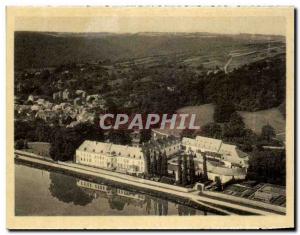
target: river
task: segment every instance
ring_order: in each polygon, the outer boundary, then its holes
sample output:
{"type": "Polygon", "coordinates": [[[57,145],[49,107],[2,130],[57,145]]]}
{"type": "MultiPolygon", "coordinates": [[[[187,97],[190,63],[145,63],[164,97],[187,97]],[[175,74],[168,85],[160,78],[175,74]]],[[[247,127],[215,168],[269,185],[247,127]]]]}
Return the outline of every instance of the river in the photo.
{"type": "Polygon", "coordinates": [[[47,170],[35,168],[20,164],[15,164],[15,214],[18,216],[74,216],[78,215],[82,216],[125,215],[201,215],[213,215],[206,209],[199,210],[160,198],[141,193],[134,192],[124,188],[112,186],[106,182],[96,183],[76,178],[75,177],[47,170]]]}

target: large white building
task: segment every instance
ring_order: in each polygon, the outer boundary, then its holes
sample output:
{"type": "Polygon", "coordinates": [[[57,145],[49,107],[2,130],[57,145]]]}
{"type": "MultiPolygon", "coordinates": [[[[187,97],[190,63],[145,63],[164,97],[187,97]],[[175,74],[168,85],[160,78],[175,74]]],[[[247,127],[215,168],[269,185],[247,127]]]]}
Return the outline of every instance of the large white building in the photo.
{"type": "Polygon", "coordinates": [[[86,140],[81,145],[76,151],[76,163],[106,169],[124,173],[137,174],[135,175],[141,174],[145,172],[145,165],[144,154],[142,148],[116,144],[99,142],[86,140]]]}
{"type": "MultiPolygon", "coordinates": [[[[223,184],[233,179],[245,179],[247,173],[248,163],[248,155],[241,151],[234,145],[226,144],[221,140],[199,136],[194,139],[188,138],[183,138],[181,142],[178,138],[170,137],[171,136],[150,141],[139,146],[131,146],[85,140],[76,151],[76,163],[109,170],[136,175],[140,175],[146,173],[147,169],[145,159],[145,155],[148,149],[152,158],[155,151],[157,156],[159,152],[166,153],[167,158],[176,154],[193,154],[197,155],[194,159],[196,172],[207,174],[209,180],[213,180],[220,179],[223,184]],[[206,169],[203,168],[205,164],[206,169]]],[[[169,160],[169,166],[172,165],[169,160]]],[[[174,165],[177,164],[175,159],[174,165]]]]}

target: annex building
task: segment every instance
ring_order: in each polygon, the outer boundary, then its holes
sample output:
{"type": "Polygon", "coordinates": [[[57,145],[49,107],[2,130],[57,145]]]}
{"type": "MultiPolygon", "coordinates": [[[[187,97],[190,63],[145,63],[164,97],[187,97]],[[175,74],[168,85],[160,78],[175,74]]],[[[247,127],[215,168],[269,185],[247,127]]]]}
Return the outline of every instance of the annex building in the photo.
{"type": "Polygon", "coordinates": [[[223,143],[222,140],[200,136],[198,136],[194,139],[188,138],[182,138],[182,145],[184,150],[188,153],[192,153],[196,155],[195,161],[197,169],[200,173],[206,173],[210,180],[216,180],[216,177],[220,179],[222,183],[225,183],[232,179],[245,179],[247,173],[248,165],[248,155],[240,150],[234,145],[223,143]],[[204,164],[206,165],[206,172],[204,172],[204,164]],[[206,161],[204,162],[204,157],[205,155],[206,161]]]}

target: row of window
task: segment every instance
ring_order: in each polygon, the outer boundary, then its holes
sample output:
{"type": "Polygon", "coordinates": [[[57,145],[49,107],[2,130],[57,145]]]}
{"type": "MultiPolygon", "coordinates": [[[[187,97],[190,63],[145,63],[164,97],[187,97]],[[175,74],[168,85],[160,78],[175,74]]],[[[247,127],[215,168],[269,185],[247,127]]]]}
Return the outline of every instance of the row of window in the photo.
{"type": "MultiPolygon", "coordinates": [[[[131,165],[135,165],[141,168],[142,170],[144,166],[144,162],[142,161],[137,161],[133,162],[128,160],[129,159],[123,159],[123,161],[120,161],[120,159],[117,159],[117,167],[121,168],[125,168],[126,169],[131,165]]],[[[100,159],[93,159],[93,158],[89,156],[87,157],[80,157],[80,160],[81,162],[92,163],[92,162],[96,164],[94,165],[105,165],[104,157],[102,155],[100,159]]],[[[110,165],[109,163],[106,164],[110,165]]]]}
{"type": "MultiPolygon", "coordinates": [[[[136,156],[134,153],[133,155],[129,154],[126,156],[140,159],[142,159],[142,155],[136,156]]],[[[111,152],[112,155],[116,155],[116,152],[114,151],[111,152]]],[[[121,156],[121,152],[120,153],[119,151],[118,156],[121,156]]],[[[85,146],[84,151],[87,151],[87,149],[85,146]]],[[[100,152],[100,153],[104,153],[102,149],[100,152]]],[[[95,153],[95,149],[93,149],[94,154],[95,153]]],[[[84,154],[88,154],[89,156],[89,153],[82,153],[84,154]]]]}

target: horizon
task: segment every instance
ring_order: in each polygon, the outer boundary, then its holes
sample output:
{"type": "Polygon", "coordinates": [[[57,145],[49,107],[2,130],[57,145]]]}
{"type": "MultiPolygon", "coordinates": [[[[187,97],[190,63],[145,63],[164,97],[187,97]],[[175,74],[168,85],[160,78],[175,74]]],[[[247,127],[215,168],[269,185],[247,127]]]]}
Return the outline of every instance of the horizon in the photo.
{"type": "Polygon", "coordinates": [[[15,31],[45,32],[54,33],[100,33],[123,34],[154,33],[207,33],[214,34],[235,35],[246,34],[253,35],[286,36],[286,23],[284,17],[262,16],[254,17],[250,16],[238,17],[203,17],[199,16],[193,17],[175,17],[171,16],[161,17],[135,17],[113,16],[107,17],[16,17],[15,31]]]}
{"type": "Polygon", "coordinates": [[[190,32],[175,32],[177,31],[171,32],[167,32],[149,31],[129,32],[109,32],[105,31],[93,32],[85,32],[59,31],[50,31],[34,30],[36,31],[28,30],[15,30],[15,32],[32,33],[43,33],[48,34],[46,33],[53,34],[82,34],[80,35],[87,34],[101,34],[122,35],[126,35],[147,34],[198,34],[211,35],[222,36],[220,35],[229,36],[247,35],[252,36],[260,36],[267,37],[265,36],[282,37],[286,37],[285,35],[277,34],[272,34],[252,33],[226,33],[206,32],[202,31],[190,32]]]}

